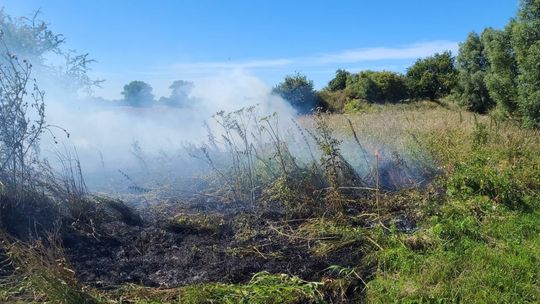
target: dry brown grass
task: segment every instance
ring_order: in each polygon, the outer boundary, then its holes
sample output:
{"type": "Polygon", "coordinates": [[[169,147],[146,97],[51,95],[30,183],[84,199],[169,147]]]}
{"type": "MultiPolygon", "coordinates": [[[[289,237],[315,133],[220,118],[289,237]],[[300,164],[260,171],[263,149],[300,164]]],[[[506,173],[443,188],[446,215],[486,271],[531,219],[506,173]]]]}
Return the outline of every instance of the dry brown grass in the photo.
{"type": "MultiPolygon", "coordinates": [[[[387,147],[399,150],[405,150],[410,142],[424,134],[458,129],[463,130],[472,130],[475,125],[475,118],[474,114],[447,107],[436,103],[426,101],[410,104],[372,105],[368,112],[349,114],[333,114],[328,116],[328,122],[338,135],[350,139],[353,135],[347,119],[351,121],[358,137],[369,151],[373,152],[377,149],[387,147]]],[[[489,122],[489,117],[483,116],[477,116],[476,121],[489,122]]],[[[301,123],[308,127],[311,123],[311,118],[304,118],[301,123]]]]}

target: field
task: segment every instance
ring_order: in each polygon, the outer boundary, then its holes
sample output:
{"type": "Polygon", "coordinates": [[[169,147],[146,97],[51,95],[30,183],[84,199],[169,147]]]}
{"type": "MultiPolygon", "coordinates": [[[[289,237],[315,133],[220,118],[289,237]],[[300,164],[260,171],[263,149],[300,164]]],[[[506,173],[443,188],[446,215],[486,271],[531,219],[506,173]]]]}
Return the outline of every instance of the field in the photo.
{"type": "MultiPolygon", "coordinates": [[[[25,206],[6,204],[3,220],[12,229],[1,238],[5,263],[0,284],[0,302],[11,303],[388,303],[396,302],[415,303],[490,303],[494,302],[533,303],[540,299],[540,133],[494,117],[463,112],[444,101],[392,105],[370,105],[350,114],[319,114],[301,117],[280,134],[272,117],[256,117],[249,109],[220,116],[221,129],[213,131],[216,146],[190,147],[192,156],[207,165],[208,170],[197,176],[172,179],[167,183],[144,180],[131,186],[132,191],[113,198],[108,195],[85,192],[74,183],[59,184],[55,195],[35,192],[27,193],[25,206]],[[48,230],[17,223],[32,223],[48,230]]],[[[1,187],[3,202],[10,199],[1,187]]]]}

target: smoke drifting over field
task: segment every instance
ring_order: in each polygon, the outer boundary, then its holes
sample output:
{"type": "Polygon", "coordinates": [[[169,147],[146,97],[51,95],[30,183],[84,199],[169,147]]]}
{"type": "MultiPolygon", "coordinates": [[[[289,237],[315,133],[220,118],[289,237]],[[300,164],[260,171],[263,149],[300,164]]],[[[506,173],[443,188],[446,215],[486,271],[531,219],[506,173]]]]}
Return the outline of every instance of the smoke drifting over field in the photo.
{"type": "Polygon", "coordinates": [[[188,96],[188,104],[182,107],[172,107],[155,100],[151,105],[143,107],[132,107],[120,101],[86,98],[73,99],[73,95],[61,94],[59,89],[46,87],[47,117],[48,123],[66,129],[69,134],[69,139],[59,129],[53,129],[58,145],[48,136],[44,136],[43,151],[47,157],[54,159],[54,154],[59,150],[75,148],[85,172],[92,173],[103,170],[115,170],[131,166],[140,160],[133,153],[143,153],[148,156],[164,155],[175,156],[186,153],[183,148],[188,143],[199,144],[207,139],[206,121],[213,129],[213,115],[220,111],[231,112],[246,107],[257,105],[258,115],[264,116],[275,112],[286,122],[295,116],[295,110],[281,98],[271,94],[271,88],[256,77],[242,71],[228,72],[201,79],[196,82],[188,96]]]}

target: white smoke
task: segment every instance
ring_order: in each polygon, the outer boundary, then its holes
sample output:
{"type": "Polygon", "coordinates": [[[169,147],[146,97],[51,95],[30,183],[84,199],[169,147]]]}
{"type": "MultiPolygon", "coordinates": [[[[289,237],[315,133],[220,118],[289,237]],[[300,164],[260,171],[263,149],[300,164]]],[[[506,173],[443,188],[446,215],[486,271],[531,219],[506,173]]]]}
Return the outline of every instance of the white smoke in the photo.
{"type": "Polygon", "coordinates": [[[59,126],[67,130],[70,135],[67,139],[63,132],[55,131],[58,144],[52,144],[52,140],[46,136],[43,141],[43,151],[47,157],[53,157],[56,150],[65,145],[76,149],[84,170],[90,173],[104,169],[115,170],[132,165],[137,159],[131,154],[135,142],[140,149],[149,155],[161,153],[174,154],[181,150],[187,142],[197,144],[207,140],[207,130],[203,125],[205,121],[212,124],[212,115],[219,111],[231,112],[242,108],[258,105],[258,114],[266,115],[276,112],[282,117],[293,117],[295,113],[294,109],[282,99],[271,94],[271,88],[258,78],[243,71],[227,72],[197,80],[189,96],[192,104],[183,108],[163,106],[156,102],[150,107],[134,107],[123,105],[117,101],[97,101],[89,99],[74,100],[68,95],[62,96],[57,89],[51,89],[52,94],[46,94],[47,109],[46,113],[48,123],[59,126]]]}

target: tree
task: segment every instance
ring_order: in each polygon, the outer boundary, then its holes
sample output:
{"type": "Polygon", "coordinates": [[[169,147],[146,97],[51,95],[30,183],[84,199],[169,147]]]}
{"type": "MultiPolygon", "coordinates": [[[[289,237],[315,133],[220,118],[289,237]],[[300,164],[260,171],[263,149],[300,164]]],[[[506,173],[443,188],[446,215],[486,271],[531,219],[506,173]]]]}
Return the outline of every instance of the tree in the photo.
{"type": "Polygon", "coordinates": [[[423,59],[419,59],[407,70],[406,81],[409,93],[412,97],[417,99],[426,98],[433,100],[443,97],[449,94],[455,85],[456,71],[454,65],[454,59],[450,52],[448,51],[441,54],[437,54],[423,59]]]}
{"type": "Polygon", "coordinates": [[[181,80],[176,80],[168,87],[171,89],[171,93],[169,97],[161,97],[159,102],[165,105],[173,107],[185,107],[190,105],[191,99],[189,95],[194,85],[192,82],[181,80]]]}
{"type": "Polygon", "coordinates": [[[458,101],[469,110],[480,113],[485,113],[495,105],[495,103],[489,94],[488,89],[485,84],[486,75],[489,68],[489,63],[484,50],[480,37],[477,33],[471,32],[465,42],[460,45],[459,53],[457,57],[456,63],[458,74],[458,79],[456,88],[458,101]]]}
{"type": "Polygon", "coordinates": [[[136,107],[143,107],[151,105],[154,99],[154,95],[152,93],[152,87],[148,84],[142,81],[133,81],[123,87],[123,91],[121,93],[124,97],[124,101],[129,105],[136,107]]]}
{"type": "Polygon", "coordinates": [[[336,91],[345,89],[347,83],[347,79],[349,78],[351,74],[347,71],[342,69],[338,69],[335,74],[335,76],[328,84],[327,89],[330,91],[334,92],[336,91]]]}
{"type": "MultiPolygon", "coordinates": [[[[103,80],[93,80],[87,75],[91,64],[95,61],[90,59],[88,54],[80,54],[73,50],[68,50],[64,49],[65,39],[63,35],[54,33],[49,27],[47,23],[39,19],[40,12],[36,11],[32,17],[28,18],[13,18],[0,9],[0,36],[2,36],[2,41],[3,47],[7,48],[13,54],[31,64],[34,77],[39,78],[41,84],[45,83],[61,89],[63,94],[69,93],[75,95],[81,90],[89,92],[96,86],[98,86],[103,80]],[[57,62],[60,64],[53,64],[50,62],[57,62]]],[[[9,62],[4,59],[0,58],[0,59],[5,64],[9,62]]]]}
{"type": "Polygon", "coordinates": [[[540,127],[540,0],[522,0],[517,19],[512,28],[512,36],[511,38],[513,50],[514,50],[519,71],[518,78],[518,109],[523,119],[525,125],[532,127],[540,127]]]}
{"type": "Polygon", "coordinates": [[[320,100],[314,88],[313,81],[307,79],[305,75],[298,74],[286,76],[284,80],[272,89],[273,94],[278,95],[291,104],[300,114],[304,114],[308,113],[320,105],[320,100]]]}
{"type": "Polygon", "coordinates": [[[484,80],[490,96],[501,110],[511,116],[514,115],[517,109],[517,81],[518,69],[517,64],[511,43],[511,30],[514,22],[512,20],[503,31],[490,28],[485,29],[481,35],[481,39],[485,55],[489,63],[489,68],[485,76],[484,80]]]}

